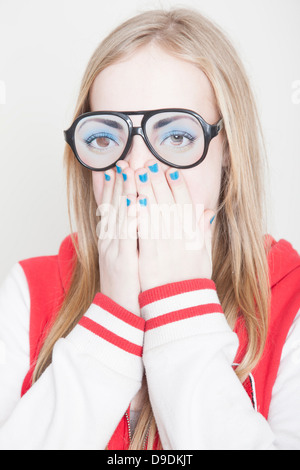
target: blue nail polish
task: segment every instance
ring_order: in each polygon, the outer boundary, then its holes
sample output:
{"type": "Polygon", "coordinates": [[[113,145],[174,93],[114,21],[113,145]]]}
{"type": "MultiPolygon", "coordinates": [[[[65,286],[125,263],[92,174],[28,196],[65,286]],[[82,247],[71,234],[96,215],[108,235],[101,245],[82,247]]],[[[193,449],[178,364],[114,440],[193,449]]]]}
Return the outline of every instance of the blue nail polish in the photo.
{"type": "Polygon", "coordinates": [[[116,165],[117,173],[121,173],[122,172],[122,168],[116,165]]]}
{"type": "Polygon", "coordinates": [[[129,206],[131,202],[131,200],[127,198],[127,206],[129,206]]]}
{"type": "Polygon", "coordinates": [[[175,180],[179,178],[179,174],[178,171],[174,171],[176,172],[170,173],[170,178],[173,180],[175,180]]]}
{"type": "Polygon", "coordinates": [[[139,175],[139,178],[141,182],[146,182],[148,180],[148,176],[146,172],[145,174],[139,175]]]}
{"type": "Polygon", "coordinates": [[[150,171],[155,173],[158,172],[158,164],[156,163],[148,167],[150,170],[150,171]]]}
{"type": "Polygon", "coordinates": [[[140,204],[146,206],[147,204],[147,200],[145,197],[144,199],[140,199],[139,202],[140,204]]]}
{"type": "Polygon", "coordinates": [[[210,220],[210,224],[212,224],[215,218],[215,214],[210,220]]]}
{"type": "Polygon", "coordinates": [[[111,178],[110,175],[104,174],[105,175],[105,179],[106,181],[110,181],[111,178]]]}
{"type": "Polygon", "coordinates": [[[122,172],[123,180],[126,181],[127,179],[127,174],[123,173],[122,172]]]}

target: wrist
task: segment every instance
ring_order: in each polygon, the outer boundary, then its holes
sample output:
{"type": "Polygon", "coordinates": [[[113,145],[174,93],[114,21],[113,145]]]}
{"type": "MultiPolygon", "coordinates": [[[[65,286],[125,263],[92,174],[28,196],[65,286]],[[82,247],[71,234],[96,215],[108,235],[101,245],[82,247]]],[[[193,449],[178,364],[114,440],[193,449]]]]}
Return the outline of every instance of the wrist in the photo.
{"type": "Polygon", "coordinates": [[[192,279],[188,280],[167,284],[142,292],[139,296],[139,300],[141,311],[141,316],[145,321],[144,353],[159,346],[198,334],[204,331],[210,331],[219,326],[224,320],[224,314],[216,290],[215,283],[210,279],[192,279]]]}
{"type": "Polygon", "coordinates": [[[183,318],[193,314],[197,315],[211,312],[209,307],[214,307],[218,311],[222,311],[216,290],[216,286],[213,280],[206,278],[196,278],[175,282],[169,283],[156,287],[151,288],[140,293],[139,298],[139,304],[141,312],[141,316],[147,321],[159,317],[163,317],[166,319],[168,314],[178,312],[178,315],[183,318]]]}
{"type": "Polygon", "coordinates": [[[115,292],[105,289],[100,289],[100,293],[125,310],[132,313],[137,316],[141,316],[140,308],[139,304],[138,297],[133,295],[128,295],[128,292],[123,294],[122,293],[121,291],[115,292]]]}

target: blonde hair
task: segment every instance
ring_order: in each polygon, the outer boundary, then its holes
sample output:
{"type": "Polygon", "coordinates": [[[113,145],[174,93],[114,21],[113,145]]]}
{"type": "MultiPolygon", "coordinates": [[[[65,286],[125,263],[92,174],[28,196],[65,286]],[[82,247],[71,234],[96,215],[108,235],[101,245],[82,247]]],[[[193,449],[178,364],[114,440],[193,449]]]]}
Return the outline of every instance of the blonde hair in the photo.
{"type": "MultiPolygon", "coordinates": [[[[138,48],[153,42],[176,57],[197,65],[207,76],[214,90],[219,112],[224,121],[224,149],[229,163],[223,168],[220,196],[213,241],[213,278],[225,315],[232,329],[239,315],[243,315],[248,335],[248,345],[244,359],[235,371],[242,382],[258,362],[263,350],[267,334],[270,297],[267,260],[262,223],[264,206],[263,189],[263,164],[264,152],[258,115],[249,83],[243,66],[235,50],[219,27],[196,11],[189,9],[172,9],[168,11],[156,10],[144,12],[124,22],[102,41],[92,56],[84,74],[74,115],[74,119],[81,114],[90,110],[89,93],[94,80],[103,69],[133,53],[138,48]]],[[[47,366],[51,363],[52,351],[57,340],[68,335],[89,307],[100,287],[96,226],[98,222],[96,214],[97,207],[93,191],[92,172],[77,163],[70,148],[66,146],[64,155],[67,177],[67,187],[71,233],[73,237],[71,212],[75,214],[78,242],[73,238],[77,258],[70,288],[55,322],[45,341],[37,361],[34,374],[34,381],[38,379],[47,366]]],[[[156,430],[156,426],[144,378],[143,382],[144,404],[130,448],[140,449],[148,434],[148,449],[152,448],[156,430]]]]}

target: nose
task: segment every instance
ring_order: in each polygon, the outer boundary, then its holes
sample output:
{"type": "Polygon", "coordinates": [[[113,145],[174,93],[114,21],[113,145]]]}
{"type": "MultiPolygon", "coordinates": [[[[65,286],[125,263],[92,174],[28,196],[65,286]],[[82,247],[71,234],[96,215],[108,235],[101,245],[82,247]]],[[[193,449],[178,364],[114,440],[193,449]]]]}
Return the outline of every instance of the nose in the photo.
{"type": "Polygon", "coordinates": [[[141,132],[138,129],[134,134],[132,138],[131,146],[125,158],[132,170],[134,171],[140,168],[143,168],[146,161],[152,158],[156,158],[154,156],[148,148],[141,132]]]}

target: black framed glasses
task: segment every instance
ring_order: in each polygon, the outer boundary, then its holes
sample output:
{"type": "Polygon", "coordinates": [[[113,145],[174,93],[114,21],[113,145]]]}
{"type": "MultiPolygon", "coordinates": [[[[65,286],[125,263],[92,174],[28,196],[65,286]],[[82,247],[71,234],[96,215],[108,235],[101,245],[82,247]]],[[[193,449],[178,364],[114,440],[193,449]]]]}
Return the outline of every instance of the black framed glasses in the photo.
{"type": "Polygon", "coordinates": [[[223,120],[221,119],[214,125],[210,125],[199,115],[194,111],[178,108],[170,108],[147,111],[134,111],[122,112],[106,111],[88,112],[81,115],[75,120],[70,128],[64,131],[65,140],[70,146],[79,162],[85,167],[94,171],[104,171],[114,166],[117,161],[125,158],[131,146],[133,136],[138,135],[142,137],[148,148],[158,160],[172,167],[181,168],[191,168],[201,163],[206,157],[210,141],[217,136],[223,127],[223,120]],[[143,115],[140,127],[134,127],[129,115],[143,115]]]}

